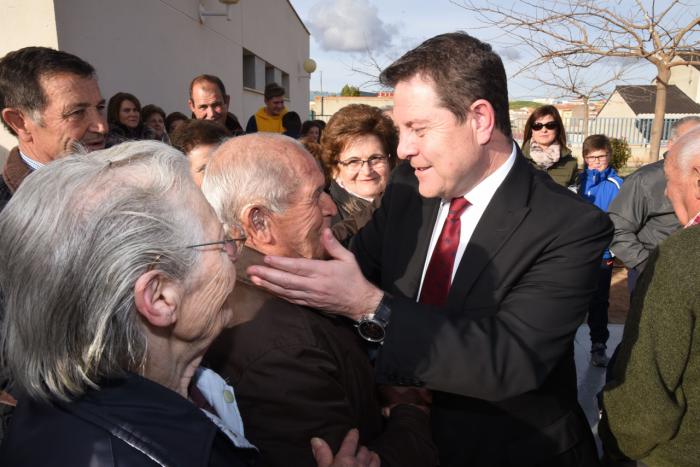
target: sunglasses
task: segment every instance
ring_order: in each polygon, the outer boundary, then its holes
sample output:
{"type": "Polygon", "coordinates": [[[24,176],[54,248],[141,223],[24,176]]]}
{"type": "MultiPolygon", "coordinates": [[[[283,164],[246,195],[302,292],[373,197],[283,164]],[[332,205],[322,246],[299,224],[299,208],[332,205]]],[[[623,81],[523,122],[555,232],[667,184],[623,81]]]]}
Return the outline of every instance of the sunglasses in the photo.
{"type": "Polygon", "coordinates": [[[537,122],[537,123],[532,124],[532,130],[537,131],[539,131],[546,127],[549,130],[554,130],[558,128],[558,124],[559,123],[551,121],[553,122],[541,123],[537,122]]]}

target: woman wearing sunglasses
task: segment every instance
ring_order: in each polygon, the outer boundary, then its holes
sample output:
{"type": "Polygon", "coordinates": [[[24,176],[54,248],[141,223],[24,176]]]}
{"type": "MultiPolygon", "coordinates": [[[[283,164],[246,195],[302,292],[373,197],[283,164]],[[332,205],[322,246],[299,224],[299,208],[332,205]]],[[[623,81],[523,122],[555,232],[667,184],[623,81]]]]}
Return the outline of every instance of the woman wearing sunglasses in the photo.
{"type": "Polygon", "coordinates": [[[566,144],[566,134],[560,114],[554,106],[546,105],[535,109],[528,119],[525,125],[523,145],[522,150],[524,155],[529,159],[536,168],[546,171],[556,183],[566,187],[574,187],[576,183],[578,164],[576,159],[571,155],[571,151],[566,144]]]}

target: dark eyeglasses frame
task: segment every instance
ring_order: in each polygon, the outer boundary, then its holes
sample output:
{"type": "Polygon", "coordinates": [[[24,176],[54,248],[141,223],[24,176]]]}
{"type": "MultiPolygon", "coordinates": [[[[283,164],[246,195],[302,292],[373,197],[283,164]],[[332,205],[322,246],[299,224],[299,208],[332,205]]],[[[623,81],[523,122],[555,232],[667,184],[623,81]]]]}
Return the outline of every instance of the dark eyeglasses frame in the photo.
{"type": "Polygon", "coordinates": [[[366,163],[372,168],[376,165],[387,162],[390,157],[386,155],[382,155],[376,154],[372,155],[366,159],[353,159],[346,161],[339,161],[336,163],[344,167],[359,171],[363,168],[364,164],[366,163]],[[355,165],[359,163],[359,165],[356,169],[352,169],[351,165],[355,165]]]}
{"type": "Polygon", "coordinates": [[[592,161],[594,160],[598,162],[600,162],[600,161],[608,158],[609,156],[607,153],[606,155],[598,156],[584,156],[584,160],[588,161],[592,161]]]}
{"type": "Polygon", "coordinates": [[[539,131],[546,127],[549,130],[554,130],[559,128],[559,124],[557,122],[553,121],[552,122],[540,123],[539,122],[532,124],[532,130],[535,131],[539,131]]]}

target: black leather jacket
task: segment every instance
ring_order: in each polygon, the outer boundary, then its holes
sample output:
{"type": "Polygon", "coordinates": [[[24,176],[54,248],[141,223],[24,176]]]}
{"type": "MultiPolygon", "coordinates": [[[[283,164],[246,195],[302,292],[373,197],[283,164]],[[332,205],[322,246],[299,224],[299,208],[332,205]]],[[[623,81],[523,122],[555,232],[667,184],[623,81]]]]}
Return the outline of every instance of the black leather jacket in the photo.
{"type": "Polygon", "coordinates": [[[253,450],[238,448],[194,405],[176,393],[152,381],[130,373],[126,379],[114,380],[102,384],[100,390],[92,390],[78,400],[68,403],[62,402],[44,403],[21,397],[13,416],[9,431],[0,449],[0,466],[117,466],[121,467],[144,466],[251,466],[258,453],[253,450]]]}

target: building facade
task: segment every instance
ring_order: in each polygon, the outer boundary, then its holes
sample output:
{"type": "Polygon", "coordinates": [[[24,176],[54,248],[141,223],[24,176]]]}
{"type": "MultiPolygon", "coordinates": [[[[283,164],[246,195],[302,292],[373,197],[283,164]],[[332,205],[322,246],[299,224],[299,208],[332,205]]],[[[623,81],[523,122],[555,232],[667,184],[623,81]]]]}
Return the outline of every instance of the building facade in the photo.
{"type": "MultiPolygon", "coordinates": [[[[309,32],[288,0],[243,0],[230,7],[230,21],[225,17],[205,17],[201,23],[199,13],[200,3],[207,11],[222,12],[227,8],[217,0],[3,0],[0,18],[0,56],[22,47],[34,45],[50,47],[76,54],[96,67],[102,92],[106,99],[118,91],[130,92],[139,98],[142,105],[157,104],[167,112],[178,111],[188,114],[188,86],[194,76],[204,73],[217,75],[222,79],[231,98],[230,111],[237,115],[242,124],[263,104],[263,91],[266,83],[276,81],[287,89],[287,107],[305,117],[309,109],[309,75],[303,71],[303,63],[309,56],[309,32]]],[[[17,143],[3,128],[0,133],[0,157],[17,143]]]]}

